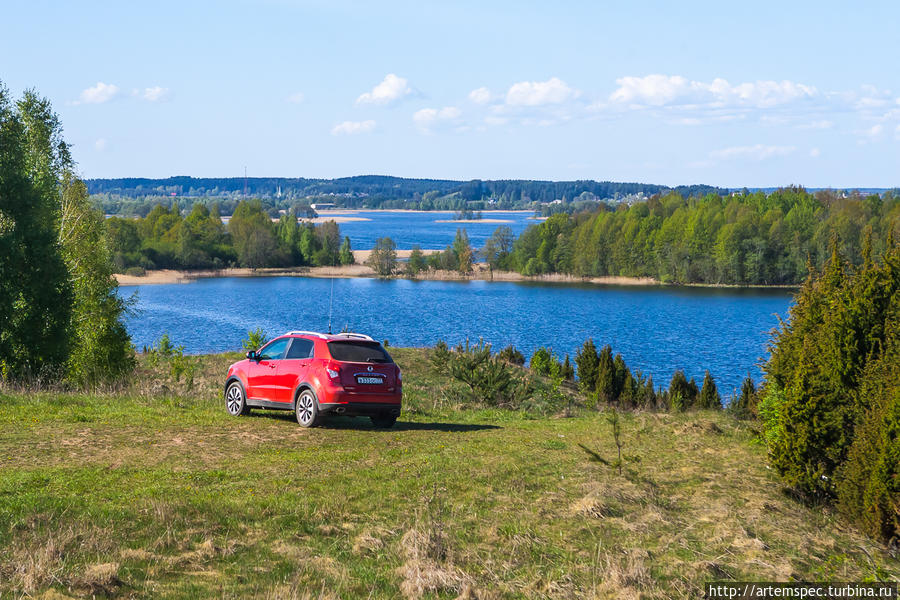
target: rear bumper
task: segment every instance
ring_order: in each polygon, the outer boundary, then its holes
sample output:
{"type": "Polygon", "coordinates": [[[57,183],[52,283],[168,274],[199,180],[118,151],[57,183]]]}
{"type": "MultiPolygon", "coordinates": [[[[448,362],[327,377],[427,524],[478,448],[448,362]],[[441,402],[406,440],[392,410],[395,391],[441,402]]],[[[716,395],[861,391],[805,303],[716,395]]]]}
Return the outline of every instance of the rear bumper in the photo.
{"type": "Polygon", "coordinates": [[[397,402],[353,402],[331,403],[319,403],[318,407],[321,414],[328,414],[352,416],[369,416],[386,415],[399,416],[401,411],[401,404],[398,400],[397,402]]]}

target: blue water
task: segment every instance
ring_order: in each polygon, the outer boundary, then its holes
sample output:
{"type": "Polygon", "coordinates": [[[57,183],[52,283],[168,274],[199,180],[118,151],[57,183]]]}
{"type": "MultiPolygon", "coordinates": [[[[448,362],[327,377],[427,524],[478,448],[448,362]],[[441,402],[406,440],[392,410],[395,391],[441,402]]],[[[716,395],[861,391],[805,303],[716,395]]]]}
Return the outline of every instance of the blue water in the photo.
{"type": "Polygon", "coordinates": [[[485,242],[498,227],[509,226],[516,237],[530,225],[540,222],[529,218],[535,213],[529,212],[485,212],[483,218],[510,221],[506,223],[438,223],[439,220],[453,220],[454,212],[428,212],[424,213],[406,212],[362,211],[357,213],[329,213],[323,212],[321,216],[327,219],[328,215],[367,218],[371,221],[345,222],[339,224],[341,233],[350,237],[352,249],[364,250],[374,248],[377,237],[392,237],[399,249],[411,249],[413,245],[418,244],[424,249],[442,249],[452,243],[458,228],[466,229],[471,245],[477,249],[483,248],[485,242]]]}
{"type": "Polygon", "coordinates": [[[715,376],[723,395],[732,393],[749,371],[757,381],[761,375],[758,365],[765,359],[769,331],[778,324],[775,315],[785,316],[792,300],[788,291],[644,287],[607,287],[583,285],[471,281],[459,282],[359,279],[324,279],[292,277],[206,279],[187,284],[124,286],[119,291],[126,296],[138,291],[137,314],[126,323],[137,347],[152,344],[165,331],[190,354],[238,350],[248,330],[261,327],[272,336],[291,329],[327,330],[331,284],[334,288],[333,326],[336,331],[345,326],[397,346],[431,346],[441,338],[451,344],[482,337],[497,349],[512,343],[528,357],[539,345],[551,345],[560,354],[574,354],[585,339],[592,336],[598,347],[609,343],[631,367],[653,375],[656,384],[666,384],[674,371],[680,368],[700,381],[706,368],[715,376]]]}

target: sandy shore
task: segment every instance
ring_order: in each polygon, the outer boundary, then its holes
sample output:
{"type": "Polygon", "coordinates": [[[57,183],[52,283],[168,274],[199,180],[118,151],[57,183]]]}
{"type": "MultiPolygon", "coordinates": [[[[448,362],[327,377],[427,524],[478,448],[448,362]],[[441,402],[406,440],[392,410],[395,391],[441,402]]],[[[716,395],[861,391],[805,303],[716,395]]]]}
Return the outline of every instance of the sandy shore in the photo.
{"type": "MultiPolygon", "coordinates": [[[[260,269],[240,268],[189,271],[161,270],[148,271],[145,276],[115,275],[120,286],[182,283],[187,283],[205,278],[230,277],[267,277],[276,276],[338,278],[375,278],[374,270],[362,263],[372,251],[353,251],[358,264],[345,266],[325,267],[264,268],[260,269]]],[[[514,272],[494,271],[485,263],[478,263],[471,274],[462,275],[454,271],[423,271],[418,274],[417,279],[440,281],[488,281],[586,284],[614,286],[647,286],[769,289],[795,289],[799,287],[794,285],[757,285],[747,286],[728,284],[664,284],[653,278],[609,276],[585,278],[562,274],[552,274],[530,277],[514,272]]],[[[398,258],[408,258],[411,250],[397,250],[398,258]]],[[[426,255],[440,250],[422,250],[426,255]]]]}
{"type": "MultiPolygon", "coordinates": [[[[233,268],[218,270],[195,270],[191,271],[161,270],[148,271],[144,276],[116,274],[117,281],[121,286],[184,283],[188,283],[199,279],[225,277],[255,277],[278,276],[313,277],[375,277],[374,271],[363,263],[372,251],[353,251],[358,264],[344,266],[328,267],[263,268],[258,269],[244,268],[233,268]]],[[[659,285],[659,282],[651,278],[608,277],[582,278],[559,274],[551,274],[535,277],[527,277],[518,273],[502,271],[492,271],[487,264],[478,263],[470,275],[462,275],[454,271],[424,271],[418,274],[418,279],[444,281],[465,280],[520,281],[573,283],[589,283],[603,285],[631,285],[636,286],[659,285]]],[[[411,250],[397,250],[398,258],[408,258],[411,250]]],[[[438,250],[422,250],[426,254],[441,252],[438,250]]]]}
{"type": "Polygon", "coordinates": [[[329,221],[333,221],[337,223],[356,222],[371,221],[372,219],[364,217],[342,216],[334,216],[330,215],[322,216],[320,212],[320,216],[312,219],[306,218],[299,219],[303,223],[307,223],[320,224],[329,221]]]}
{"type": "MultiPolygon", "coordinates": [[[[458,211],[448,210],[424,210],[402,209],[348,209],[325,209],[317,210],[318,215],[323,215],[356,214],[361,212],[402,213],[433,214],[453,214],[458,211]]],[[[510,214],[514,213],[533,214],[534,210],[493,210],[484,210],[478,211],[484,214],[510,214]]]]}
{"type": "Polygon", "coordinates": [[[504,219],[453,219],[435,220],[434,223],[458,223],[462,224],[471,223],[495,223],[499,224],[506,223],[512,223],[512,220],[504,219]]]}

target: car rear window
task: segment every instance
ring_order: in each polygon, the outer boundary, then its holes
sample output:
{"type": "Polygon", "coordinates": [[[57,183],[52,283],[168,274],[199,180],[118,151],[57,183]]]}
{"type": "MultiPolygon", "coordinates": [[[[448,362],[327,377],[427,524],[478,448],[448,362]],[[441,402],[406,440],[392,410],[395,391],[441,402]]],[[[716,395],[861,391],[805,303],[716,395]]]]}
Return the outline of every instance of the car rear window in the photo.
{"type": "Polygon", "coordinates": [[[347,362],[360,362],[391,363],[393,362],[390,356],[382,346],[377,342],[345,341],[336,341],[328,344],[331,355],[335,360],[347,362]]]}

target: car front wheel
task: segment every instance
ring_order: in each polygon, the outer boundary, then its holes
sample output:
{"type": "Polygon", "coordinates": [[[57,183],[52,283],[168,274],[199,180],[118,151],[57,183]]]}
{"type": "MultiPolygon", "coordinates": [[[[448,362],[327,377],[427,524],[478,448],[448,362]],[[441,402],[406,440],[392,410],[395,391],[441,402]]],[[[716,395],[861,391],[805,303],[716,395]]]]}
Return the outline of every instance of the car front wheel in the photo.
{"type": "Polygon", "coordinates": [[[250,412],[250,408],[246,403],[246,399],[241,384],[235,381],[230,384],[226,389],[225,396],[227,410],[230,415],[235,416],[245,415],[250,412]]]}
{"type": "Polygon", "coordinates": [[[305,389],[300,392],[295,405],[295,413],[298,424],[305,428],[314,427],[318,422],[318,410],[315,396],[312,391],[305,389]]]}

